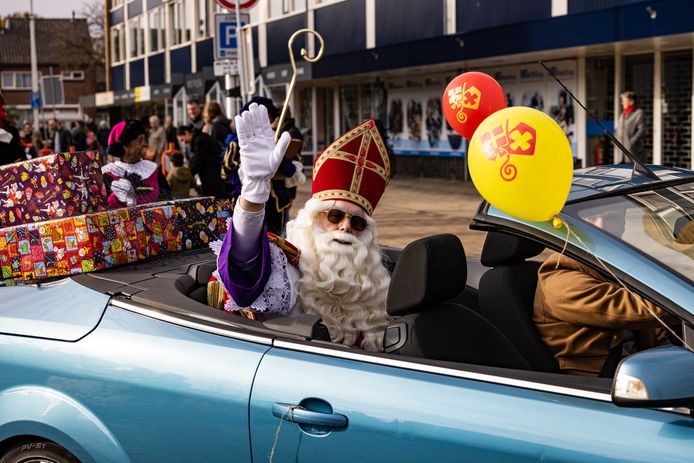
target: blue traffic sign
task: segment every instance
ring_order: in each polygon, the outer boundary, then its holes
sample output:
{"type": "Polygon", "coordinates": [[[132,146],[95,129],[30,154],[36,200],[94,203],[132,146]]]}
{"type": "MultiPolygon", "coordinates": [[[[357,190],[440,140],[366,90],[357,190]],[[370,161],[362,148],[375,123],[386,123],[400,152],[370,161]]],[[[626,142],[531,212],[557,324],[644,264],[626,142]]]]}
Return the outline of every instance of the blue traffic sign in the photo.
{"type": "Polygon", "coordinates": [[[34,109],[40,109],[42,106],[41,96],[40,92],[31,92],[30,97],[31,108],[34,109]]]}
{"type": "MultiPolygon", "coordinates": [[[[231,14],[217,13],[215,16],[215,60],[236,60],[238,55],[236,33],[237,27],[236,14],[231,14]]],[[[249,22],[249,18],[247,14],[241,14],[241,22],[242,26],[249,22]]]]}

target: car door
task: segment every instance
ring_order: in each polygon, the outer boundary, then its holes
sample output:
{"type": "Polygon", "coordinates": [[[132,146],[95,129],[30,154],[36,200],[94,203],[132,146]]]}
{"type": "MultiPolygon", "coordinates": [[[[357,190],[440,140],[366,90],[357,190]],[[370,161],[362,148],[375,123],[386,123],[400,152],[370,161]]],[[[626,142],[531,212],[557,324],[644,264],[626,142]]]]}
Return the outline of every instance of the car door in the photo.
{"type": "MultiPolygon", "coordinates": [[[[694,442],[694,420],[679,414],[658,410],[618,408],[610,402],[610,394],[480,372],[483,367],[452,368],[360,353],[356,351],[320,347],[276,340],[275,345],[263,358],[254,382],[250,410],[252,454],[254,462],[351,462],[358,461],[399,462],[524,462],[539,461],[584,462],[683,461],[690,458],[694,442]]],[[[485,369],[499,373],[507,370],[485,369]]]]}
{"type": "Polygon", "coordinates": [[[197,462],[220,461],[250,462],[248,403],[254,375],[262,356],[270,347],[271,339],[229,329],[212,319],[175,316],[171,313],[115,298],[106,309],[97,327],[89,334],[74,342],[28,336],[0,335],[0,442],[21,435],[33,435],[56,442],[85,462],[197,462]]]}

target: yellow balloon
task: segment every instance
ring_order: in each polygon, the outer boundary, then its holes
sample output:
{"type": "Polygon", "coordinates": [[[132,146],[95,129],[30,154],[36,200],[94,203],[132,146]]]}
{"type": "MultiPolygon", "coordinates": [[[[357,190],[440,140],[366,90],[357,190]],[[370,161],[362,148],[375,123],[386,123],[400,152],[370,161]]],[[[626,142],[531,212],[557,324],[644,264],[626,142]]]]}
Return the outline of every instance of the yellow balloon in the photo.
{"type": "Polygon", "coordinates": [[[509,107],[493,113],[482,122],[476,130],[471,140],[468,153],[470,175],[478,191],[491,204],[505,213],[528,221],[548,221],[561,211],[569,194],[573,173],[573,157],[567,138],[560,126],[546,114],[528,107],[509,107]]]}

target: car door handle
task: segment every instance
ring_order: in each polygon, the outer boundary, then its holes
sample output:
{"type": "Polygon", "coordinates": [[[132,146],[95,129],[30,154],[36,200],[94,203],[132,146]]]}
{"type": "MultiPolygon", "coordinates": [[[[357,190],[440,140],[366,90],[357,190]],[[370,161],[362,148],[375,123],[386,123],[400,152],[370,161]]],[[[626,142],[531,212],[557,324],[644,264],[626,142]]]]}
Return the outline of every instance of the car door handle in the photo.
{"type": "Polygon", "coordinates": [[[327,413],[311,411],[301,406],[281,403],[275,403],[272,408],[272,413],[275,417],[299,424],[335,428],[345,428],[348,423],[348,418],[344,415],[336,413],[327,413]]]}

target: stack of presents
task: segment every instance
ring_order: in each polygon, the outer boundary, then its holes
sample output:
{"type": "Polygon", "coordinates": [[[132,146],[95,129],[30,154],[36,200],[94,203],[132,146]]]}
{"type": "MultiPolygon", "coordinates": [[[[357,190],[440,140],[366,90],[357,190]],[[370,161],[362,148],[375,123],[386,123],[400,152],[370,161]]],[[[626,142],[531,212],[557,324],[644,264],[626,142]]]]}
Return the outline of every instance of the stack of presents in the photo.
{"type": "Polygon", "coordinates": [[[219,202],[210,197],[203,197],[141,205],[117,209],[108,209],[99,152],[80,152],[55,154],[27,161],[0,167],[0,263],[1,271],[0,286],[11,286],[38,282],[44,279],[99,270],[146,259],[154,256],[186,250],[207,247],[210,241],[223,238],[231,208],[228,202],[219,202]]]}

